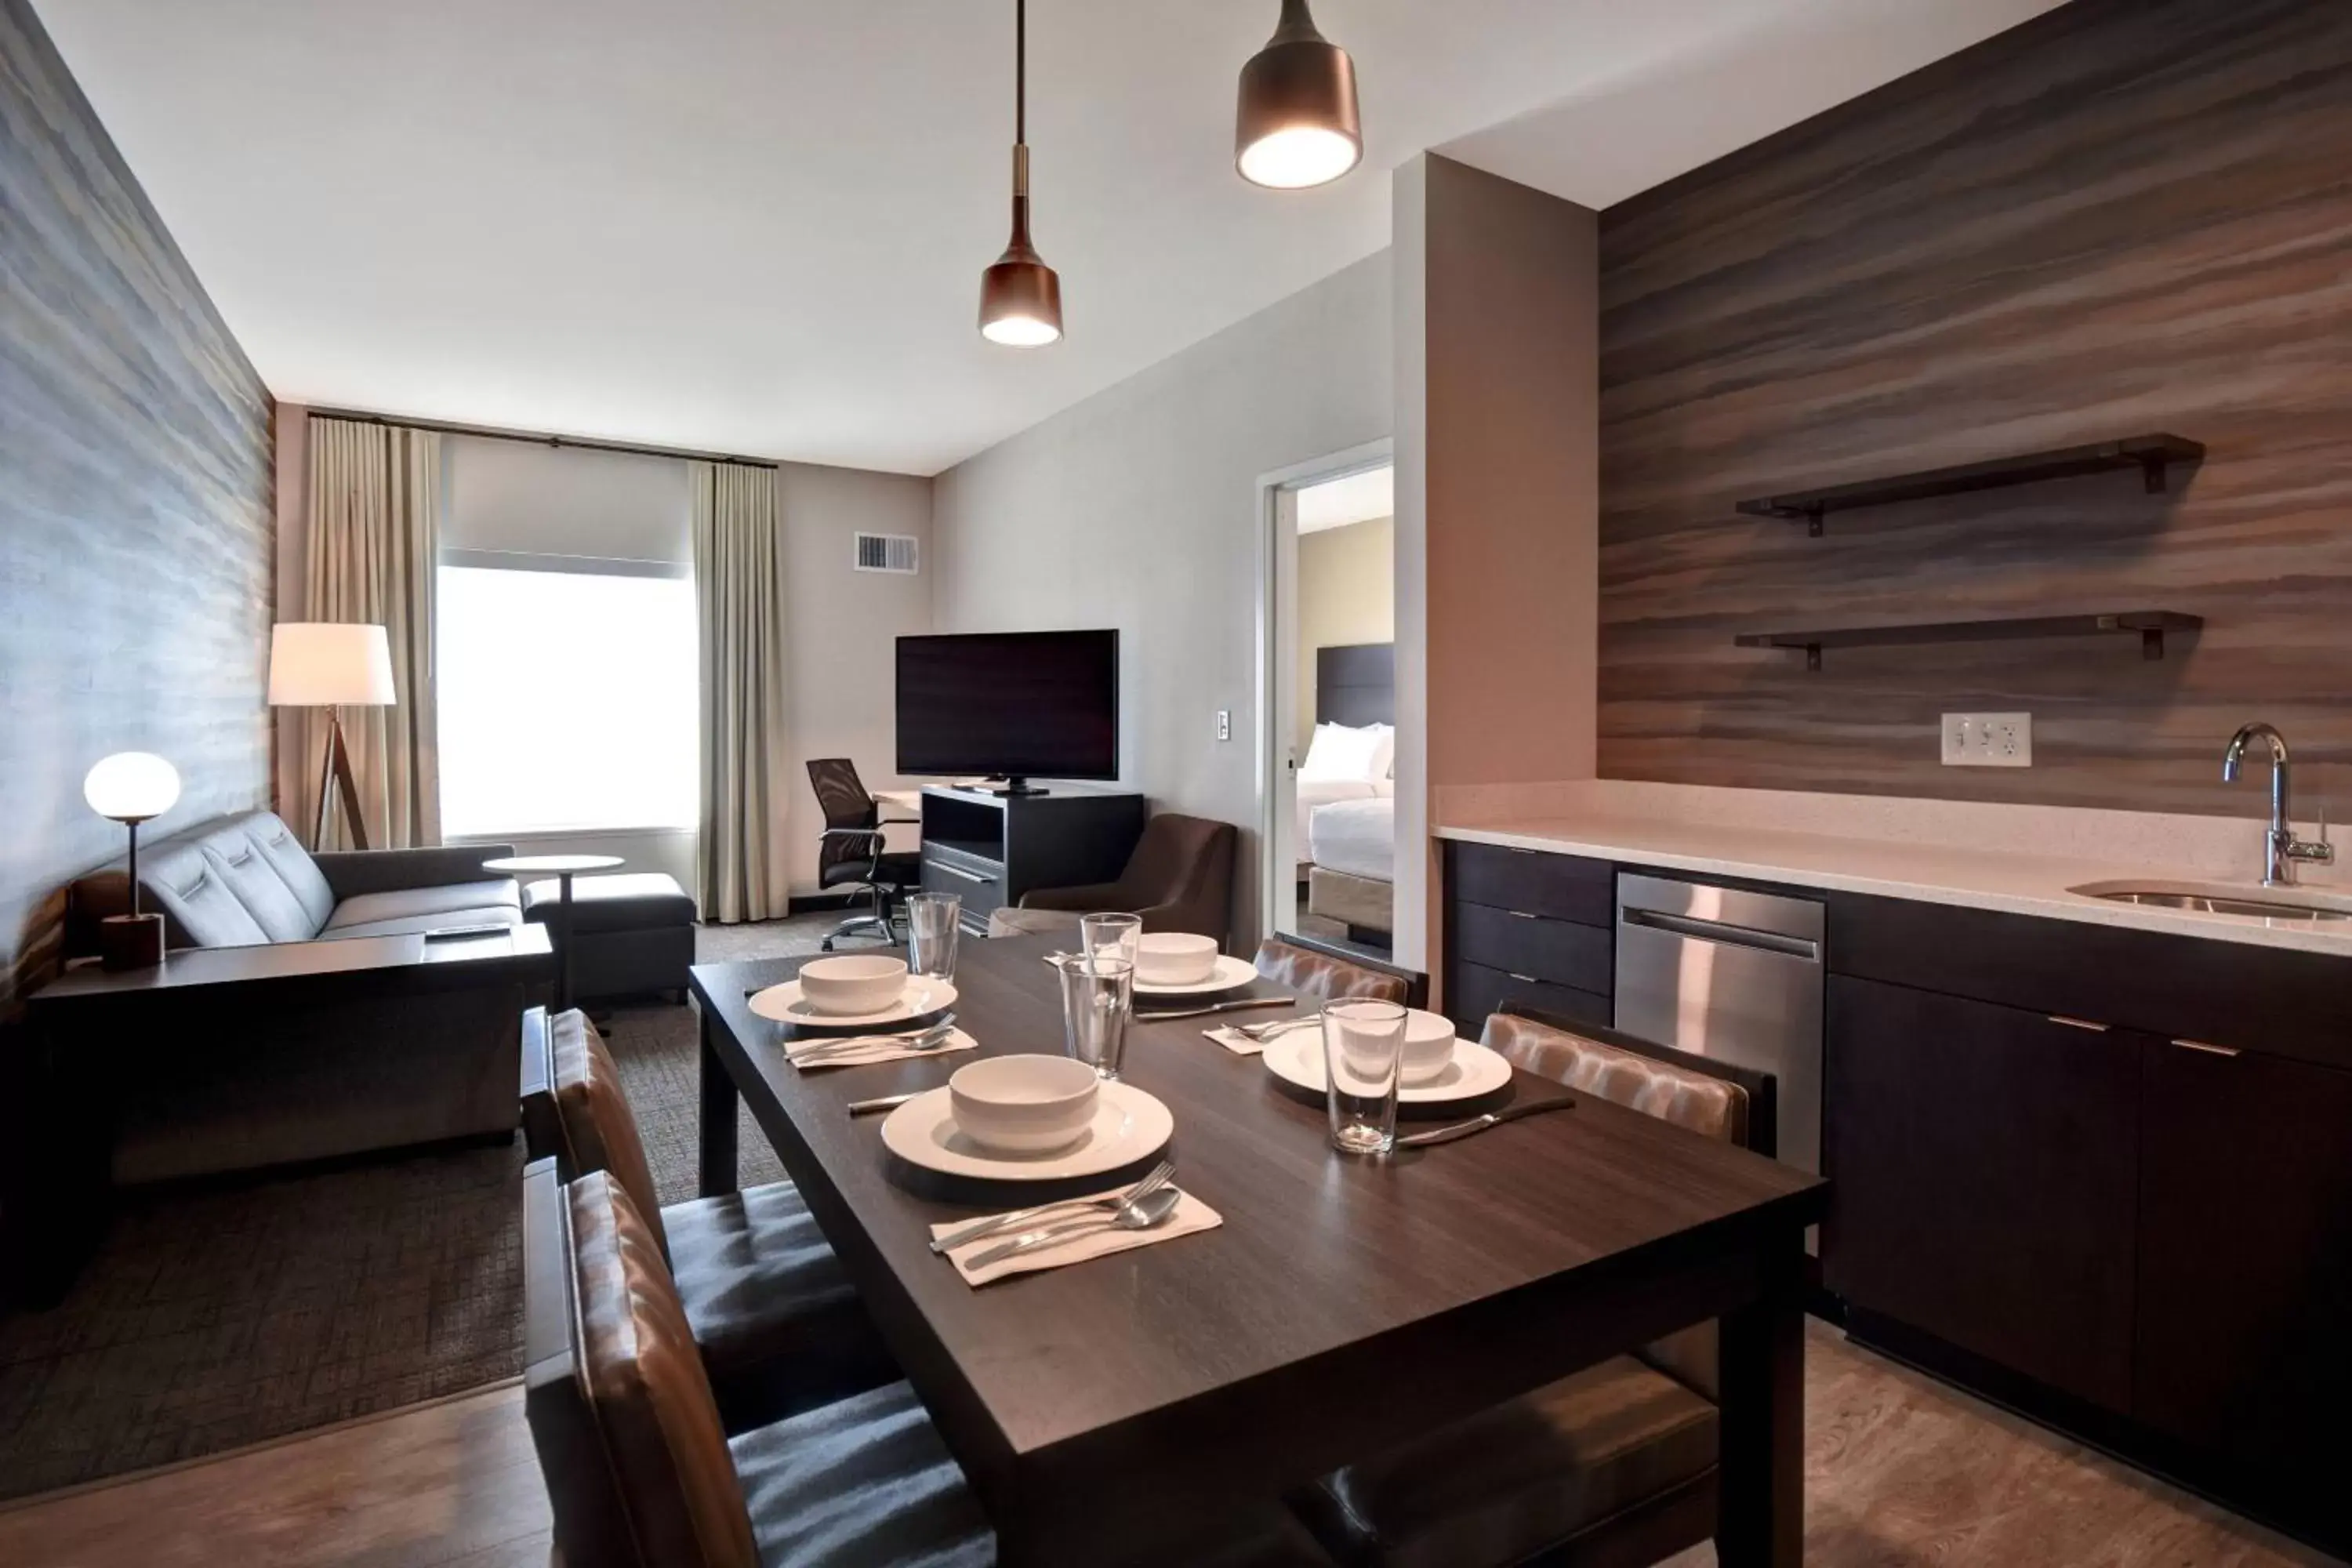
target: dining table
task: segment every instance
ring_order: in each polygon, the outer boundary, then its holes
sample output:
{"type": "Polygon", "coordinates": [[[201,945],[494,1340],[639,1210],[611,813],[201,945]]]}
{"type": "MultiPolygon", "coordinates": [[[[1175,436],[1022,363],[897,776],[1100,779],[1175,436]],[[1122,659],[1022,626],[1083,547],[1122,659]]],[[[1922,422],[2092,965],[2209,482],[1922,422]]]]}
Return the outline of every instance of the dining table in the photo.
{"type": "MultiPolygon", "coordinates": [[[[795,976],[801,957],[695,965],[689,984],[700,1014],[700,1188],[712,1195],[737,1186],[739,1107],[748,1105],[988,1513],[1007,1566],[1197,1562],[1222,1522],[1342,1466],[1708,1319],[1720,1321],[1719,1561],[1727,1568],[1801,1561],[1804,1228],[1822,1220],[1828,1188],[1820,1177],[1582,1092],[1570,1108],[1505,1121],[1470,1137],[1370,1158],[1333,1149],[1324,1106],[1202,1034],[1214,1024],[1278,1019],[1317,1004],[1261,978],[1235,995],[1281,997],[1286,1005],[1217,1017],[1156,1020],[1139,1009],[1176,999],[1139,996],[1121,1077],[1170,1108],[1177,1184],[1223,1216],[1219,1227],[973,1288],[929,1244],[932,1226],[1074,1194],[1069,1184],[966,1183],[915,1166],[885,1150],[877,1115],[851,1115],[850,1102],[943,1085],[971,1051],[807,1073],[787,1062],[782,1026],[751,1011],[751,994],[795,976]]],[[[954,972],[956,1021],[985,1054],[1064,1051],[1054,938],[968,941],[954,972]]],[[[1517,1070],[1500,1102],[1560,1095],[1554,1081],[1517,1070]]],[[[1075,1185],[1101,1191],[1150,1167],[1152,1156],[1075,1185]]]]}

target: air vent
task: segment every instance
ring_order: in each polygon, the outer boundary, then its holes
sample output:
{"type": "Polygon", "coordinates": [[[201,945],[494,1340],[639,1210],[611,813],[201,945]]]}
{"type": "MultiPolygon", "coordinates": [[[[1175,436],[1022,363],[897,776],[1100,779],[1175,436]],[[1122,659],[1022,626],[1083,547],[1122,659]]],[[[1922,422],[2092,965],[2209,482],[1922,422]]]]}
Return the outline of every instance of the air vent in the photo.
{"type": "Polygon", "coordinates": [[[919,570],[919,540],[913,536],[879,535],[860,532],[855,536],[855,570],[914,575],[919,570]]]}

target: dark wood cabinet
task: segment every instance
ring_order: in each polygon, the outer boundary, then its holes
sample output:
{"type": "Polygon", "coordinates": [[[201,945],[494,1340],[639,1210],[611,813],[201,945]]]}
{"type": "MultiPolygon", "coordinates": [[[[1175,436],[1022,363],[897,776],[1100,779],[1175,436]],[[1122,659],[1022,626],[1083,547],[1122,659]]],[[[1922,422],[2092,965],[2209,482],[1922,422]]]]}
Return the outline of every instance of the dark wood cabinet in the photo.
{"type": "Polygon", "coordinates": [[[2352,1414],[2352,1073],[2269,1057],[2153,1041],[2145,1057],[2136,1415],[2148,1426],[2210,1453],[2257,1483],[2340,1497],[2347,1414],[2352,1414]]]}
{"type": "Polygon", "coordinates": [[[1486,1017],[1510,1001],[1586,1025],[1613,1025],[1615,866],[1602,860],[1466,842],[1444,845],[1445,914],[1443,1009],[1466,1037],[1477,1038],[1486,1017]]]}
{"type": "Polygon", "coordinates": [[[1853,1305],[1924,1330],[1946,1342],[2119,1414],[2131,1409],[2142,1051],[2151,1041],[2127,1031],[2074,1025],[2033,1012],[1848,977],[1832,977],[1828,994],[1826,1173],[1832,1181],[1831,1216],[1823,1230],[1824,1283],[1853,1305]]]}
{"type": "Polygon", "coordinates": [[[957,894],[961,900],[961,924],[974,933],[985,933],[991,914],[999,907],[1017,907],[1024,894],[1036,889],[1108,883],[1118,879],[1141,834],[1148,813],[1144,795],[1129,792],[1058,782],[1047,791],[1008,796],[984,789],[935,786],[921,792],[920,881],[924,890],[957,894]]]}
{"type": "Polygon", "coordinates": [[[1512,1002],[1580,1024],[1607,1027],[1613,1023],[1613,1005],[1611,997],[1472,963],[1456,961],[1452,967],[1453,981],[1445,1010],[1463,1037],[1477,1039],[1486,1018],[1512,1002]]]}

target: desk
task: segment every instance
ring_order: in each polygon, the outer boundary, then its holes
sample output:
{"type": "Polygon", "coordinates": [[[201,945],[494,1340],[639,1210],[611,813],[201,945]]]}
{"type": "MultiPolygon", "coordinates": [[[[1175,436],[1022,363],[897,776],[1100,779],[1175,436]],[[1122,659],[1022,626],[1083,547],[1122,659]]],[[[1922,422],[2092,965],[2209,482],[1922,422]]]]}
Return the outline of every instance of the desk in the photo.
{"type": "MultiPolygon", "coordinates": [[[[1351,1161],[1328,1150],[1324,1111],[1279,1091],[1255,1058],[1234,1057],[1202,1038],[1198,1019],[1134,1026],[1124,1077],[1173,1110],[1181,1182],[1225,1217],[1220,1230],[974,1290],[928,1248],[928,1224],[1010,1205],[918,1195],[880,1153],[876,1119],[849,1119],[846,1101],[936,1085],[971,1057],[902,1062],[803,1077],[784,1060],[774,1026],[749,1012],[746,990],[792,977],[799,959],[698,966],[690,979],[701,1008],[705,1191],[732,1186],[738,1100],[748,1102],[992,1518],[1007,1568],[1128,1561],[1139,1542],[1186,1542],[1244,1500],[1264,1497],[1709,1317],[1724,1319],[1720,1560],[1729,1568],[1798,1563],[1801,1538],[1802,1228],[1822,1217],[1828,1188],[1819,1178],[1586,1095],[1574,1108],[1384,1161],[1351,1161]]],[[[988,1053],[1059,1049],[1059,1004],[1042,938],[970,944],[956,975],[959,1017],[988,1053]]],[[[1550,1081],[1519,1074],[1515,1093],[1556,1093],[1550,1081]]]]}

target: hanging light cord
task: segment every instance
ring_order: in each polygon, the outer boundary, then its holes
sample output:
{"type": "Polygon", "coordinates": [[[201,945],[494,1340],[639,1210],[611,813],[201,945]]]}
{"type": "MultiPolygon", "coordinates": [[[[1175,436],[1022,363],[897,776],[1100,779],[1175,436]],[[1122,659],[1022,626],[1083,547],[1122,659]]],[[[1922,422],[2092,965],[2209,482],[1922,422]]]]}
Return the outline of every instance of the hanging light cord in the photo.
{"type": "Polygon", "coordinates": [[[1025,144],[1025,0],[1016,0],[1016,143],[1025,144]]]}

